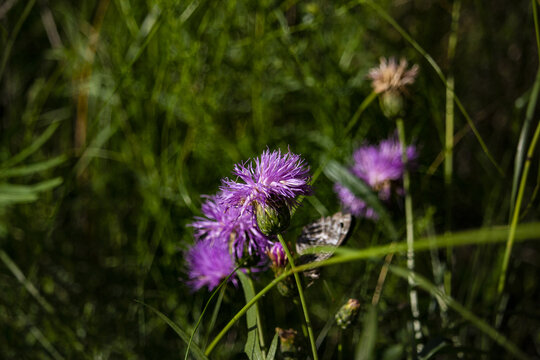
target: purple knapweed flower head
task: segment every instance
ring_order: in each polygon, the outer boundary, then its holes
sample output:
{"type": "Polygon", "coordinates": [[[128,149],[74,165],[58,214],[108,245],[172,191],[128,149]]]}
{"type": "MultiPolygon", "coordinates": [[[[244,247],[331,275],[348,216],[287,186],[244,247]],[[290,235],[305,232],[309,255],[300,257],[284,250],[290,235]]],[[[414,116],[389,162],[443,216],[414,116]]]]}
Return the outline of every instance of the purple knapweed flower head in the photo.
{"type": "Polygon", "coordinates": [[[353,215],[357,217],[364,217],[370,219],[377,219],[377,215],[375,211],[371,208],[361,199],[357,197],[347,188],[340,183],[336,183],[334,186],[334,190],[340,200],[342,204],[344,209],[349,212],[353,215]]]}
{"type": "Polygon", "coordinates": [[[269,238],[262,234],[257,227],[253,214],[247,212],[241,213],[240,209],[224,205],[219,196],[208,196],[206,201],[202,206],[202,212],[205,217],[197,217],[195,222],[190,225],[195,228],[194,235],[196,240],[205,242],[225,244],[235,257],[238,260],[246,256],[265,257],[265,251],[271,244],[269,238]]]}
{"type": "Polygon", "coordinates": [[[195,291],[205,286],[211,291],[221,283],[234,269],[234,262],[229,251],[227,243],[221,242],[199,241],[187,252],[186,259],[189,270],[188,274],[189,276],[188,285],[195,291]]]}
{"type": "MultiPolygon", "coordinates": [[[[407,147],[407,157],[408,161],[405,165],[402,160],[402,148],[400,142],[394,137],[384,140],[377,145],[368,145],[362,146],[355,151],[353,155],[353,165],[351,169],[352,173],[362,180],[376,192],[381,200],[385,201],[389,201],[393,188],[397,191],[398,195],[401,195],[401,186],[399,182],[402,178],[406,166],[414,163],[417,157],[416,147],[412,145],[407,147]]],[[[349,189],[340,184],[335,184],[334,189],[344,207],[354,215],[375,219],[377,216],[373,209],[369,208],[362,199],[357,198],[349,189]]]]}
{"type": "Polygon", "coordinates": [[[311,193],[309,168],[301,157],[289,151],[283,155],[280,150],[270,152],[268,148],[257,158],[248,163],[235,164],[233,172],[242,182],[224,179],[222,183],[223,202],[230,206],[239,207],[242,213],[247,210],[253,212],[255,203],[265,207],[274,203],[285,203],[290,209],[298,203],[297,197],[311,193]]]}
{"type": "MultiPolygon", "coordinates": [[[[402,178],[405,166],[402,160],[402,148],[400,143],[394,136],[389,139],[384,140],[377,145],[371,145],[363,146],[356,150],[353,155],[354,165],[353,163],[352,172],[374,189],[382,200],[389,200],[391,189],[391,182],[402,178]]],[[[407,158],[409,164],[415,161],[417,156],[416,148],[412,145],[407,148],[407,158]]]]}

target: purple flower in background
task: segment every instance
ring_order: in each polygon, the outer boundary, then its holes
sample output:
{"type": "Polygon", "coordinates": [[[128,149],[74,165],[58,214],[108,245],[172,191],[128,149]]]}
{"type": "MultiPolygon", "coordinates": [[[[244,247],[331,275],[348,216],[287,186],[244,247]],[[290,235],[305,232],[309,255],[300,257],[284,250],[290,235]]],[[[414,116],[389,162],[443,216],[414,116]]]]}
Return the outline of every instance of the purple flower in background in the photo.
{"type": "MultiPolygon", "coordinates": [[[[358,148],[353,155],[353,165],[351,169],[352,173],[365,182],[376,192],[381,200],[389,201],[393,188],[395,188],[398,194],[401,194],[400,185],[394,186],[396,182],[401,180],[406,164],[402,160],[402,149],[398,140],[394,137],[384,140],[377,145],[368,145],[358,148]]],[[[348,189],[340,184],[335,184],[334,189],[339,198],[346,209],[356,216],[361,216],[374,219],[377,215],[374,210],[368,207],[362,199],[358,198],[348,189]]],[[[408,164],[414,163],[417,157],[417,152],[415,146],[410,145],[407,149],[407,154],[408,164]]]]}
{"type": "MultiPolygon", "coordinates": [[[[402,149],[398,140],[394,137],[383,141],[377,145],[371,145],[363,146],[356,150],[353,155],[354,163],[352,168],[352,172],[378,192],[379,196],[382,200],[388,200],[391,192],[391,181],[395,181],[402,178],[405,166],[402,161],[402,149]]],[[[409,163],[415,161],[417,156],[416,149],[413,145],[407,148],[407,158],[409,163]]]]}
{"type": "Polygon", "coordinates": [[[229,252],[227,243],[221,242],[199,241],[187,252],[186,259],[189,270],[189,279],[188,283],[195,291],[207,285],[209,291],[213,290],[224,279],[234,270],[234,262],[229,252]]]}
{"type": "Polygon", "coordinates": [[[232,173],[244,182],[238,182],[227,179],[223,180],[221,189],[223,193],[223,202],[229,206],[240,207],[242,213],[247,209],[253,210],[253,206],[255,202],[264,207],[270,202],[283,202],[290,208],[297,204],[297,196],[306,195],[311,192],[309,168],[301,157],[289,151],[283,155],[280,150],[270,152],[267,148],[260,157],[248,163],[236,164],[232,173]]]}
{"type": "Polygon", "coordinates": [[[258,230],[253,214],[247,212],[241,213],[239,209],[232,207],[228,207],[222,203],[219,196],[208,196],[206,201],[202,206],[202,210],[204,217],[197,217],[195,222],[190,225],[195,228],[194,236],[196,240],[205,242],[225,244],[227,248],[231,247],[234,251],[234,255],[238,260],[245,255],[264,256],[265,252],[271,245],[270,240],[258,230]]]}
{"type": "Polygon", "coordinates": [[[342,185],[337,182],[334,186],[334,190],[338,196],[344,208],[345,209],[355,216],[359,217],[363,217],[371,219],[377,219],[378,216],[372,208],[368,207],[366,203],[361,199],[355,196],[349,189],[342,185]]]}

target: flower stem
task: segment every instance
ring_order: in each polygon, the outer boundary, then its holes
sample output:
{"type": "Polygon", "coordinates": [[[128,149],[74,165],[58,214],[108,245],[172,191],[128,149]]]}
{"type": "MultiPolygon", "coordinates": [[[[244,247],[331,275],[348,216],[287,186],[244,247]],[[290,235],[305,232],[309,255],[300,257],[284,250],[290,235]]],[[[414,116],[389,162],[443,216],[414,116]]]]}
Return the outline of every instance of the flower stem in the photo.
{"type": "MultiPolygon", "coordinates": [[[[313,332],[305,299],[301,282],[300,275],[296,272],[294,272],[294,276],[298,290],[301,306],[303,311],[308,332],[308,336],[310,341],[311,348],[313,356],[313,360],[318,360],[317,351],[313,332]]],[[[294,271],[295,267],[294,261],[286,243],[281,234],[278,234],[277,236],[286,254],[292,270],[294,271]]]]}
{"type": "MultiPolygon", "coordinates": [[[[402,151],[402,161],[404,165],[403,180],[403,184],[405,196],[406,235],[407,243],[407,267],[410,272],[413,272],[415,267],[414,252],[414,233],[413,222],[412,199],[410,193],[410,182],[409,173],[407,169],[407,150],[405,138],[405,133],[403,119],[399,118],[396,120],[399,139],[402,151]]],[[[422,336],[421,329],[421,325],[419,319],[417,292],[415,288],[415,280],[410,276],[408,279],[411,310],[413,317],[413,327],[415,340],[421,340],[422,336]]],[[[416,351],[421,351],[421,345],[417,345],[416,351]]]]}
{"type": "Polygon", "coordinates": [[[522,173],[514,209],[507,241],[503,261],[501,273],[499,278],[498,289],[498,296],[502,295],[505,286],[506,276],[510,256],[515,238],[516,228],[518,223],[521,205],[523,198],[525,187],[532,158],[540,133],[540,121],[537,126],[528,150],[522,173]]]}

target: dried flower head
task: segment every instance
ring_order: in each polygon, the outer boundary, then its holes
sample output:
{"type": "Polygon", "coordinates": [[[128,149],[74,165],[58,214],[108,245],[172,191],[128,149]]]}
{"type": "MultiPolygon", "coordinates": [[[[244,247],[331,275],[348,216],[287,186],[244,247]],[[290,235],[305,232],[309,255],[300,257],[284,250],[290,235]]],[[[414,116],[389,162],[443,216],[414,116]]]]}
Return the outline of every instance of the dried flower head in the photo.
{"type": "Polygon", "coordinates": [[[390,59],[380,58],[380,62],[379,66],[370,70],[368,76],[372,81],[372,87],[376,93],[380,93],[392,91],[397,92],[402,92],[405,90],[405,86],[414,83],[416,77],[418,73],[419,68],[416,64],[406,71],[408,63],[403,57],[398,64],[395,58],[391,57],[390,59]]]}
{"type": "Polygon", "coordinates": [[[271,245],[271,241],[259,231],[253,214],[246,212],[242,214],[238,208],[224,206],[219,196],[208,196],[206,201],[202,206],[202,210],[204,217],[197,217],[191,226],[195,228],[194,235],[198,241],[204,241],[212,243],[222,243],[227,245],[232,251],[237,260],[245,256],[255,256],[264,257],[266,249],[271,245]]]}
{"type": "Polygon", "coordinates": [[[289,151],[283,155],[280,150],[270,152],[267,148],[260,157],[248,163],[241,163],[234,166],[233,174],[240,178],[244,182],[238,182],[227,179],[222,180],[223,201],[226,205],[240,207],[242,212],[248,209],[253,213],[253,204],[257,203],[264,207],[270,202],[284,202],[290,209],[297,204],[297,197],[311,193],[309,168],[301,157],[289,151]]]}
{"type": "Polygon", "coordinates": [[[234,270],[234,262],[229,252],[227,244],[222,242],[199,241],[187,252],[186,259],[189,271],[189,279],[188,283],[195,291],[207,285],[209,291],[213,290],[224,279],[234,270]]]}

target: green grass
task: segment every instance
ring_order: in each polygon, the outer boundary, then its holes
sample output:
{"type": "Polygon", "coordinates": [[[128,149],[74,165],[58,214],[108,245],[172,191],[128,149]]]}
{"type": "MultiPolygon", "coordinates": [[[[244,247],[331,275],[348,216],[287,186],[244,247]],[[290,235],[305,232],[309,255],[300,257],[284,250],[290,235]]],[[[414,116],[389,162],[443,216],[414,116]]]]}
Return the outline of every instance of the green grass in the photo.
{"type": "Polygon", "coordinates": [[[509,358],[540,357],[539,314],[537,308],[540,255],[538,221],[539,154],[530,140],[537,126],[538,60],[535,1],[512,4],[499,0],[488,3],[461,1],[457,11],[454,2],[408,1],[186,1],[150,0],[143,2],[98,0],[78,2],[60,1],[8,1],[0,6],[0,294],[0,357],[8,359],[138,358],[177,358],[184,355],[191,335],[190,355],[200,359],[213,341],[212,359],[242,359],[247,340],[253,347],[263,334],[263,352],[273,353],[276,327],[297,329],[305,357],[312,352],[309,339],[301,336],[304,317],[293,302],[277,293],[271,270],[253,276],[253,293],[245,297],[241,286],[228,285],[204,310],[211,294],[204,290],[193,293],[186,284],[187,274],[183,254],[194,241],[190,224],[200,212],[201,194],[214,194],[234,164],[259,155],[267,146],[302,154],[316,175],[314,196],[305,198],[283,238],[292,242],[304,224],[341,208],[331,187],[340,178],[378,210],[381,222],[358,219],[346,248],[328,261],[320,280],[303,291],[320,359],[349,358],[401,359],[415,356],[407,277],[416,277],[424,350],[418,358],[509,358]],[[403,203],[382,204],[365,185],[344,173],[356,146],[376,142],[396,132],[396,125],[384,117],[366,75],[382,56],[404,57],[420,66],[420,75],[406,97],[405,142],[419,145],[418,168],[410,174],[415,255],[414,276],[406,268],[406,223],[403,203]],[[333,322],[334,313],[352,296],[362,303],[359,323],[342,333],[333,322]],[[377,307],[370,308],[385,255],[395,252],[377,307]],[[256,337],[239,314],[247,299],[257,299],[256,337]],[[216,337],[229,324],[223,338],[216,337]]]}

